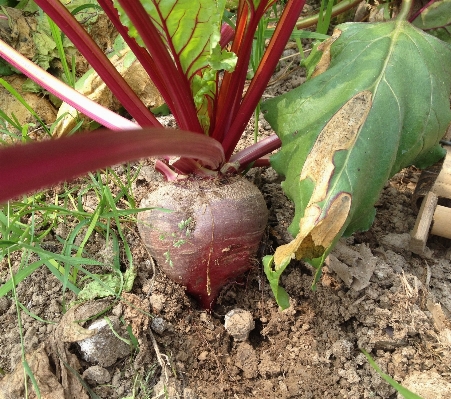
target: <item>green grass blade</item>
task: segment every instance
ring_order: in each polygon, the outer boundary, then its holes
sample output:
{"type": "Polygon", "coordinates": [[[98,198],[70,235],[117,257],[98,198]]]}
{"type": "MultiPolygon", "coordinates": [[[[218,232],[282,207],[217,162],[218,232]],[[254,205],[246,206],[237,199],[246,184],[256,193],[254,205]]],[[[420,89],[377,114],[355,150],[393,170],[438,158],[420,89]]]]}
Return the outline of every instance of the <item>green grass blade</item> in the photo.
{"type": "MultiPolygon", "coordinates": [[[[130,339],[130,342],[132,346],[135,351],[139,351],[139,342],[135,335],[133,333],[131,325],[127,325],[127,331],[129,335],[130,339]]],[[[123,321],[122,318],[121,321],[123,321]]]]}
{"type": "Polygon", "coordinates": [[[63,254],[68,257],[72,257],[72,250],[76,248],[75,241],[76,238],[82,228],[89,224],[89,219],[83,219],[75,226],[67,238],[64,245],[63,250],[63,254]]]}
{"type": "Polygon", "coordinates": [[[111,235],[112,245],[112,250],[114,255],[112,265],[113,269],[119,272],[120,272],[120,252],[119,241],[116,234],[112,231],[111,231],[109,227],[109,223],[108,223],[107,227],[108,235],[108,239],[111,235]]]}
{"type": "Polygon", "coordinates": [[[53,39],[55,43],[60,60],[62,64],[64,74],[66,83],[74,89],[75,84],[75,80],[72,79],[72,74],[69,69],[66,55],[64,50],[63,41],[63,36],[62,32],[58,26],[47,16],[48,21],[53,39]]]}
{"type": "Polygon", "coordinates": [[[118,230],[119,235],[123,243],[125,252],[129,263],[129,267],[133,269],[133,260],[131,252],[128,244],[122,232],[122,230],[120,226],[120,220],[118,212],[112,196],[112,194],[108,186],[105,186],[104,193],[105,193],[105,197],[110,207],[113,214],[113,217],[116,223],[118,230]]]}
{"type": "Polygon", "coordinates": [[[401,385],[393,379],[388,375],[382,372],[380,368],[372,358],[366,351],[362,349],[362,351],[370,364],[384,380],[388,383],[399,393],[404,396],[405,399],[422,399],[422,398],[401,385]]]}
{"type": "Polygon", "coordinates": [[[66,278],[66,274],[70,273],[66,273],[66,269],[65,268],[60,266],[54,259],[49,259],[45,261],[45,264],[50,271],[60,282],[63,286],[63,292],[64,292],[66,288],[67,288],[73,292],[77,295],[80,291],[80,290],[77,286],[67,279],[66,278]],[[57,266],[54,265],[56,264],[57,266]]]}
{"type": "Polygon", "coordinates": [[[0,288],[0,297],[4,296],[8,293],[13,289],[13,281],[17,287],[17,285],[24,280],[36,270],[44,264],[45,260],[41,259],[40,260],[32,263],[25,267],[21,269],[14,275],[14,279],[12,278],[5,282],[0,288]]]}
{"type": "Polygon", "coordinates": [[[46,258],[49,258],[49,254],[51,254],[51,258],[64,263],[69,263],[73,265],[102,265],[102,263],[98,261],[92,259],[86,258],[77,258],[63,255],[54,253],[50,253],[37,246],[30,245],[25,243],[20,244],[24,249],[28,249],[37,253],[37,254],[46,258]]]}
{"type": "Polygon", "coordinates": [[[322,0],[321,3],[318,20],[317,27],[316,31],[317,33],[326,34],[329,28],[332,14],[332,11],[334,0],[322,0]],[[324,7],[326,2],[327,2],[326,10],[324,13],[324,7]]]}
{"type": "Polygon", "coordinates": [[[107,323],[111,330],[111,331],[116,337],[117,338],[126,344],[130,346],[132,346],[132,345],[131,341],[124,338],[118,333],[116,332],[112,323],[110,319],[106,316],[104,316],[104,319],[106,323],[107,323]]]}
{"type": "MultiPolygon", "coordinates": [[[[330,36],[319,32],[313,32],[305,30],[299,29],[301,30],[295,29],[290,36],[291,39],[311,39],[322,40],[326,40],[331,37],[330,36]]],[[[266,29],[264,32],[264,38],[267,39],[271,38],[274,32],[274,29],[266,29]]]]}
{"type": "MultiPolygon", "coordinates": [[[[10,248],[15,245],[16,245],[16,243],[15,241],[1,240],[0,241],[0,248],[6,248],[4,249],[10,248]]],[[[0,253],[1,256],[3,254],[1,253],[0,253]]]]}
{"type": "Polygon", "coordinates": [[[98,4],[94,4],[93,3],[89,4],[83,4],[75,8],[71,11],[71,14],[75,16],[77,14],[83,10],[87,9],[92,8],[98,11],[103,11],[102,6],[101,8],[98,4]]]}
{"type": "Polygon", "coordinates": [[[15,89],[7,82],[3,79],[0,78],[0,84],[14,96],[36,119],[42,127],[45,130],[46,134],[50,136],[51,134],[49,130],[45,124],[39,116],[35,111],[15,89]]]}
{"type": "MultiPolygon", "coordinates": [[[[41,399],[41,395],[39,387],[32,371],[26,359],[24,358],[22,362],[24,370],[26,374],[30,379],[32,383],[32,385],[38,399],[41,399]]],[[[26,384],[27,384],[26,380],[25,383],[26,384]]]]}
{"type": "MultiPolygon", "coordinates": [[[[132,194],[132,188],[131,188],[133,181],[135,181],[138,176],[138,172],[134,176],[130,176],[130,168],[127,164],[127,183],[128,184],[124,185],[115,171],[111,169],[109,172],[113,177],[114,183],[119,186],[120,192],[116,196],[117,200],[123,196],[127,197],[129,208],[136,208],[136,203],[134,198],[132,194]]],[[[115,203],[117,202],[115,198],[115,203]]]]}
{"type": "Polygon", "coordinates": [[[83,252],[83,250],[87,242],[94,231],[102,209],[101,205],[99,204],[96,209],[91,219],[84,237],[81,243],[78,248],[76,255],[77,257],[81,257],[83,252]]]}
{"type": "Polygon", "coordinates": [[[43,323],[52,324],[56,324],[56,322],[45,320],[39,317],[39,316],[32,312],[28,309],[20,302],[18,302],[19,307],[29,316],[38,321],[43,323]]]}
{"type": "Polygon", "coordinates": [[[4,111],[0,110],[0,117],[6,121],[16,129],[19,130],[21,130],[21,125],[17,123],[17,120],[14,120],[9,117],[4,111]]]}

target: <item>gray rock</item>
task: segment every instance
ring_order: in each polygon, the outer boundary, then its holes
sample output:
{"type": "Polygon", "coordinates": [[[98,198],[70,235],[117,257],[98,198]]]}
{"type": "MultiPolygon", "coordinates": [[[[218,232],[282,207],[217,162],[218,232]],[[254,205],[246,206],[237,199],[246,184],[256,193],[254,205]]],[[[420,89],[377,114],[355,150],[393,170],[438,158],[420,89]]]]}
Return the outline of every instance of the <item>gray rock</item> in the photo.
{"type": "Polygon", "coordinates": [[[100,366],[96,365],[97,366],[92,366],[85,370],[82,376],[82,378],[88,381],[89,383],[98,385],[107,383],[111,380],[111,376],[108,370],[100,366]]]}
{"type": "Polygon", "coordinates": [[[10,301],[7,297],[3,296],[4,297],[0,297],[0,314],[5,313],[6,313],[10,306],[10,301]]]}
{"type": "MultiPolygon", "coordinates": [[[[451,397],[451,383],[445,380],[442,376],[435,372],[431,371],[423,371],[425,372],[414,371],[403,380],[402,384],[403,386],[425,399],[445,399],[451,397]]],[[[402,399],[404,397],[400,394],[398,394],[398,399],[402,399]]]]}
{"type": "MultiPolygon", "coordinates": [[[[78,342],[83,359],[91,363],[97,364],[103,367],[108,367],[115,363],[119,359],[123,358],[130,355],[131,350],[129,345],[117,337],[113,332],[106,320],[102,319],[94,322],[87,328],[91,330],[95,329],[97,332],[94,336],[78,342]]],[[[126,337],[126,335],[121,326],[119,319],[115,317],[110,317],[110,320],[115,332],[121,336],[126,337]]]]}
{"type": "Polygon", "coordinates": [[[151,326],[152,330],[159,334],[162,334],[167,328],[167,324],[165,320],[163,318],[159,317],[156,317],[152,319],[151,326]]]}

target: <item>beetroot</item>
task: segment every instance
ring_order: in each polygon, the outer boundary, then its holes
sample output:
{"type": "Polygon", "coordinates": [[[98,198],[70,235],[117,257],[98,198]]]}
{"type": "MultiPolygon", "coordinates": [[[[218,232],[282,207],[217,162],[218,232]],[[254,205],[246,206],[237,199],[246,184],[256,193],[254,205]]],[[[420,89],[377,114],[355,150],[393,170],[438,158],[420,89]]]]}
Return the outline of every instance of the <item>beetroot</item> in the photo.
{"type": "Polygon", "coordinates": [[[210,309],[223,286],[250,268],[267,222],[268,212],[262,194],[253,184],[240,177],[233,177],[226,182],[217,179],[185,180],[174,183],[166,183],[141,202],[141,207],[154,207],[168,209],[172,212],[154,209],[140,213],[138,217],[138,227],[142,238],[150,253],[155,259],[160,267],[170,279],[186,287],[187,292],[197,297],[203,308],[210,309]]]}

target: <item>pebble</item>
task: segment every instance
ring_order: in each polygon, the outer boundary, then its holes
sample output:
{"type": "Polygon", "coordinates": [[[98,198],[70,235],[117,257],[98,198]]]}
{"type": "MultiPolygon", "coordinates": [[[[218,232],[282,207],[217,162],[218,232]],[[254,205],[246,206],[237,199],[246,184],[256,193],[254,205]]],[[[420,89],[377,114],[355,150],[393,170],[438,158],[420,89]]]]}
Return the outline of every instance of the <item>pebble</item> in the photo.
{"type": "Polygon", "coordinates": [[[152,294],[149,298],[150,303],[152,307],[153,312],[158,314],[162,311],[164,307],[167,300],[165,296],[160,294],[152,294]]]}
{"type": "Polygon", "coordinates": [[[151,329],[156,332],[156,333],[161,334],[167,329],[167,324],[165,320],[163,318],[159,317],[154,317],[152,320],[151,325],[151,329]]]}
{"type": "Polygon", "coordinates": [[[205,361],[207,359],[209,352],[207,351],[202,351],[198,357],[198,360],[201,361],[205,361]]]}
{"type": "Polygon", "coordinates": [[[111,380],[111,376],[108,370],[100,366],[96,365],[97,366],[92,366],[86,369],[83,373],[82,377],[88,381],[88,382],[98,384],[103,384],[107,383],[111,380]]]}
{"type": "Polygon", "coordinates": [[[234,340],[239,342],[247,340],[250,332],[255,328],[255,323],[252,314],[248,311],[241,309],[237,308],[229,312],[225,316],[225,322],[224,326],[227,331],[234,339],[234,340]]]}
{"type": "Polygon", "coordinates": [[[4,297],[0,297],[0,314],[4,313],[8,310],[10,306],[10,302],[8,298],[3,296],[4,297]]]}
{"type": "MultiPolygon", "coordinates": [[[[93,336],[78,342],[83,359],[91,363],[97,364],[103,367],[108,367],[115,363],[119,359],[123,358],[129,355],[131,350],[129,345],[120,339],[116,337],[111,328],[104,319],[93,321],[93,323],[87,328],[91,330],[95,329],[98,332],[93,336]]],[[[119,319],[113,316],[109,318],[115,331],[115,332],[121,334],[121,325],[119,319]]]]}
{"type": "MultiPolygon", "coordinates": [[[[410,375],[406,377],[402,383],[403,386],[424,399],[446,399],[451,397],[451,383],[437,373],[432,371],[427,371],[421,372],[417,371],[413,371],[410,375]]],[[[400,394],[398,394],[398,399],[402,399],[404,397],[400,394]]]]}

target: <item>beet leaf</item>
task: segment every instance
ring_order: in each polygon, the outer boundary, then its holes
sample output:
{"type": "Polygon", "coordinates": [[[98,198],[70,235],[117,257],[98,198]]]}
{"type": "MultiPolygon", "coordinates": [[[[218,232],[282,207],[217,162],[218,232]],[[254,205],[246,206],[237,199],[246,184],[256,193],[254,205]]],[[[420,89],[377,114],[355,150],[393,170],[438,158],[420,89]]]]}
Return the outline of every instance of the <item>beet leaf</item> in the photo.
{"type": "Polygon", "coordinates": [[[318,266],[340,237],[361,230],[367,230],[372,224],[375,213],[374,205],[386,181],[401,169],[412,164],[423,168],[442,158],[444,153],[439,144],[451,120],[449,102],[451,83],[451,48],[443,42],[403,21],[370,24],[348,23],[337,26],[334,35],[323,48],[323,57],[319,64],[321,73],[298,88],[278,98],[267,101],[262,107],[269,122],[282,140],[282,150],[272,158],[272,166],[287,178],[281,186],[295,204],[295,217],[289,229],[295,238],[291,243],[278,247],[273,258],[275,265],[266,271],[271,280],[276,280],[292,258],[312,260],[318,266]]]}

